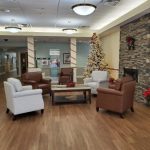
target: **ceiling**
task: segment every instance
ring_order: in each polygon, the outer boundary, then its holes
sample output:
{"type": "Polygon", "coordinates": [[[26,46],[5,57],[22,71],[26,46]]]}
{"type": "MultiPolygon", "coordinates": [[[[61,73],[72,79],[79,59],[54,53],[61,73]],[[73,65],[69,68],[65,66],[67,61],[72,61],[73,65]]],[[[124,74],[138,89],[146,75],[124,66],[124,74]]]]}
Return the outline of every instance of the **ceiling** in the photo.
{"type": "MultiPolygon", "coordinates": [[[[122,0],[115,6],[106,5],[102,0],[29,0],[0,0],[0,35],[12,35],[5,31],[3,27],[13,24],[18,24],[23,26],[22,31],[14,35],[41,36],[66,36],[61,29],[69,27],[78,29],[76,36],[86,37],[91,36],[91,33],[99,31],[105,28],[111,24],[118,19],[124,16],[128,13],[134,10],[139,8],[140,6],[145,5],[146,6],[145,10],[148,6],[146,5],[149,4],[149,0],[122,0]],[[92,14],[88,16],[80,16],[74,13],[70,7],[78,3],[82,3],[84,2],[89,3],[96,5],[97,7],[96,11],[92,14]]],[[[129,18],[124,18],[127,19],[129,18]]]]}

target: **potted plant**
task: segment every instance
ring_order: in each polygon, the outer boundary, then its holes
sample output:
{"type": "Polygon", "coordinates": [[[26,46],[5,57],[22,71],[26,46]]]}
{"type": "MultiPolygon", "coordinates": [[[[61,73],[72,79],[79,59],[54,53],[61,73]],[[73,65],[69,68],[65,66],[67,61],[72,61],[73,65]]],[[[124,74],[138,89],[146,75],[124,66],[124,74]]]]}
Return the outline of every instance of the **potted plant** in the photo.
{"type": "Polygon", "coordinates": [[[149,87],[146,91],[145,90],[143,94],[146,100],[147,105],[150,106],[150,89],[149,87]]]}

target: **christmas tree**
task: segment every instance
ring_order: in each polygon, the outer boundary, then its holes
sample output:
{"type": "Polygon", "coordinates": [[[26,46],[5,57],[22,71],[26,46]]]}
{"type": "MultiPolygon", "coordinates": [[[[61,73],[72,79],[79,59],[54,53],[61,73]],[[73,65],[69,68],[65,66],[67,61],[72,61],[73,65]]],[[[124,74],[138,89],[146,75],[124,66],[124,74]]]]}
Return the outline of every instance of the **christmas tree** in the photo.
{"type": "Polygon", "coordinates": [[[102,52],[103,50],[100,44],[100,42],[98,37],[95,32],[94,34],[93,32],[93,36],[91,37],[90,46],[91,44],[91,49],[89,53],[88,60],[88,62],[87,67],[86,67],[83,75],[85,76],[83,77],[90,77],[93,70],[107,70],[107,68],[108,64],[106,62],[105,64],[104,57],[104,53],[102,52]]]}

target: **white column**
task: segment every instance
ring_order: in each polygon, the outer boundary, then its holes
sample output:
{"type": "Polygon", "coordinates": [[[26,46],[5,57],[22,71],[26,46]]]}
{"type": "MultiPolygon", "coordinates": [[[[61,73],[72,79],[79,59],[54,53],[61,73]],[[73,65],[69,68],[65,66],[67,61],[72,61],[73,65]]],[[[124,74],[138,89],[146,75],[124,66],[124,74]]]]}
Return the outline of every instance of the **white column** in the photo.
{"type": "Polygon", "coordinates": [[[71,67],[75,68],[74,69],[73,81],[76,82],[77,82],[76,73],[76,65],[77,67],[76,63],[76,59],[77,55],[76,50],[76,38],[71,38],[70,41],[70,52],[71,56],[70,54],[71,60],[71,67]]]}
{"type": "Polygon", "coordinates": [[[27,41],[28,53],[28,68],[34,68],[35,66],[35,56],[34,43],[34,38],[32,37],[27,37],[27,41]]]}

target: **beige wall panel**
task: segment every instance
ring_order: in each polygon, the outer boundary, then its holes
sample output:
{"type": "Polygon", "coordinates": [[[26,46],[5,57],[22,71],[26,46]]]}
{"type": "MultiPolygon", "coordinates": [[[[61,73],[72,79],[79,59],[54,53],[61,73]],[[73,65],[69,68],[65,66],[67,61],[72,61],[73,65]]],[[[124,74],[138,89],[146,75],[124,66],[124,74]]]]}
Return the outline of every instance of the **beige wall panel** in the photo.
{"type": "MultiPolygon", "coordinates": [[[[118,28],[118,30],[105,36],[101,38],[102,42],[102,45],[103,51],[105,54],[105,60],[108,64],[110,68],[117,69],[119,69],[119,57],[120,41],[120,31],[118,28]]],[[[116,79],[118,78],[119,72],[120,71],[114,70],[110,70],[110,76],[115,78],[116,79]]]]}

